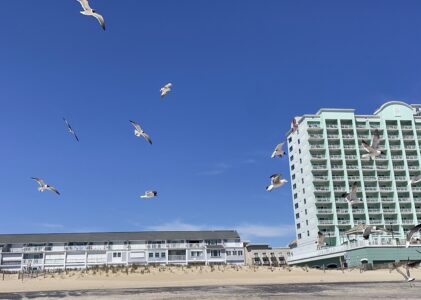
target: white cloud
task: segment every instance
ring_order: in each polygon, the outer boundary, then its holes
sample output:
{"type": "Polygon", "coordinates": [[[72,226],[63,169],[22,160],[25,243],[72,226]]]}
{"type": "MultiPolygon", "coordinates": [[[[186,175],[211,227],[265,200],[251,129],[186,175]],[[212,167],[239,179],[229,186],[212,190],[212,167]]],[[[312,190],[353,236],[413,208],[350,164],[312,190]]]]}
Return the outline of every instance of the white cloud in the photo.
{"type": "Polygon", "coordinates": [[[212,226],[201,224],[193,224],[185,223],[179,220],[174,221],[170,222],[159,225],[151,226],[147,227],[148,230],[165,231],[187,231],[210,230],[237,230],[242,238],[242,239],[261,238],[267,238],[284,237],[293,236],[295,232],[293,225],[266,225],[245,223],[235,226],[212,226]]]}

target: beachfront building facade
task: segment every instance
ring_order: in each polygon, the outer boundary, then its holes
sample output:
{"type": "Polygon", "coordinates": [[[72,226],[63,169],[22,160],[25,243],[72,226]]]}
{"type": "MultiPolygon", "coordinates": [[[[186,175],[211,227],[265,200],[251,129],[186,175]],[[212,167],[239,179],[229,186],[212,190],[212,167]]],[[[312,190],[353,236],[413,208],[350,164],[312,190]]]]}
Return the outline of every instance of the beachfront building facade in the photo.
{"type": "Polygon", "coordinates": [[[245,244],[245,264],[251,266],[275,266],[273,267],[283,266],[287,265],[287,259],[290,254],[291,249],[288,247],[272,247],[266,244],[245,244]]]}
{"type": "Polygon", "coordinates": [[[317,113],[295,117],[298,125],[287,133],[294,216],[295,220],[297,247],[293,252],[294,256],[289,260],[293,262],[299,257],[316,256],[321,247],[331,247],[348,245],[354,242],[358,244],[385,245],[399,244],[409,229],[421,222],[421,184],[408,186],[409,179],[420,174],[421,124],[420,105],[411,105],[398,101],[392,101],[384,104],[371,115],[356,115],[354,109],[320,109],[317,113]],[[393,230],[392,234],[371,235],[369,241],[361,241],[361,234],[348,236],[346,232],[360,224],[368,224],[381,226],[393,230]],[[374,160],[361,157],[365,152],[361,145],[362,139],[370,143],[376,128],[380,134],[379,149],[385,153],[374,160]],[[351,206],[341,195],[349,191],[355,181],[358,185],[358,196],[362,201],[351,206]],[[326,245],[318,245],[318,231],[324,233],[326,245]]]}
{"type": "Polygon", "coordinates": [[[0,270],[11,271],[19,271],[29,269],[80,269],[97,266],[108,265],[155,264],[244,264],[244,251],[243,244],[238,233],[234,231],[163,231],[159,232],[125,232],[79,233],[39,234],[0,234],[0,270]]]}

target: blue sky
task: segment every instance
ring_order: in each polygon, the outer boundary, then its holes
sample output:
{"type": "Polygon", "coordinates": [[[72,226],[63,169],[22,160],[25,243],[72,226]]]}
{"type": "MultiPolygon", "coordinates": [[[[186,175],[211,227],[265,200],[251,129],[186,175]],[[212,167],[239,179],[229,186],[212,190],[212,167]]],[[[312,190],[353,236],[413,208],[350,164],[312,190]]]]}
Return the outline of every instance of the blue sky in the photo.
{"type": "Polygon", "coordinates": [[[284,138],[293,116],[317,111],[321,107],[356,108],[358,113],[371,113],[386,100],[397,99],[418,104],[421,92],[421,3],[417,1],[359,1],[159,0],[139,1],[91,0],[91,6],[104,15],[108,29],[104,33],[94,19],[79,14],[81,8],[77,0],[5,1],[0,12],[0,35],[2,39],[0,50],[0,181],[1,233],[45,232],[204,229],[235,228],[248,240],[283,245],[294,237],[290,186],[268,193],[264,190],[272,173],[281,172],[289,177],[287,160],[271,160],[270,155],[273,147],[284,138]],[[137,120],[152,137],[153,146],[134,136],[129,119],[137,120]],[[62,192],[60,197],[50,193],[39,193],[32,176],[43,178],[62,192]],[[66,117],[80,136],[77,144],[65,130],[61,117],[66,117]],[[174,83],[174,89],[163,102],[159,96],[159,87],[168,82],[174,83]],[[157,189],[160,197],[144,202],[138,197],[148,189],[157,189]]]}

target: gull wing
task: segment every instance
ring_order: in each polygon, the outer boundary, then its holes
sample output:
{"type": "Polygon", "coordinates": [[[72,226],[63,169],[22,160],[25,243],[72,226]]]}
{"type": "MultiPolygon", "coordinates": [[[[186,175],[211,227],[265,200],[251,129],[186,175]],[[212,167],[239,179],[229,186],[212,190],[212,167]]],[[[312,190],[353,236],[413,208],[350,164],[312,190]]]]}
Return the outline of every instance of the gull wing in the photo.
{"type": "Polygon", "coordinates": [[[371,151],[372,153],[374,149],[365,141],[363,139],[362,144],[362,145],[364,149],[365,150],[370,153],[371,151]]]}
{"type": "Polygon", "coordinates": [[[130,122],[134,127],[134,128],[140,132],[141,132],[143,131],[141,127],[137,122],[129,120],[130,122]]]}
{"type": "Polygon", "coordinates": [[[30,178],[34,180],[42,187],[43,186],[45,186],[45,182],[41,179],[33,177],[30,178]]]}
{"type": "Polygon", "coordinates": [[[150,137],[146,132],[142,132],[142,136],[152,145],[152,141],[150,137]]]}
{"type": "Polygon", "coordinates": [[[172,84],[173,83],[167,83],[164,87],[167,89],[171,88],[172,84]]]}
{"type": "Polygon", "coordinates": [[[417,225],[410,230],[407,234],[406,239],[406,247],[408,247],[412,238],[413,235],[417,232],[421,230],[421,224],[419,224],[417,225]]]}
{"type": "Polygon", "coordinates": [[[89,4],[88,0],[77,0],[81,5],[82,7],[85,11],[88,10],[92,10],[89,4]]]}
{"type": "Polygon", "coordinates": [[[283,148],[284,142],[283,142],[279,144],[278,144],[275,149],[277,152],[283,152],[283,148]]]}
{"type": "Polygon", "coordinates": [[[103,16],[95,12],[94,14],[93,12],[93,15],[98,21],[104,31],[106,30],[105,24],[105,20],[104,20],[103,16]]]}
{"type": "Polygon", "coordinates": [[[377,150],[379,142],[380,142],[380,137],[378,129],[377,128],[374,132],[372,140],[371,147],[372,148],[376,150],[377,150]]]}
{"type": "Polygon", "coordinates": [[[49,190],[56,193],[56,194],[60,195],[59,191],[55,188],[53,186],[49,186],[48,184],[47,189],[49,190]]]}

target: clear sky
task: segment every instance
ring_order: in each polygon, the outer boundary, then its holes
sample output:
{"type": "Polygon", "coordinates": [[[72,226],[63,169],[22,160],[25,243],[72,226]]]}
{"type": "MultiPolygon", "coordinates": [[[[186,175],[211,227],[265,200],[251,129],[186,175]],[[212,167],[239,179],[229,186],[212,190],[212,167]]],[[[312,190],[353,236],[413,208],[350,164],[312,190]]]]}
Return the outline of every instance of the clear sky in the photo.
{"type": "Polygon", "coordinates": [[[284,139],[293,116],[317,111],[321,107],[356,108],[359,114],[370,114],[386,100],[397,99],[418,104],[421,94],[421,1],[385,1],[173,0],[90,0],[91,6],[106,17],[107,31],[103,32],[95,19],[79,14],[81,8],[77,0],[3,1],[0,13],[0,233],[208,229],[231,228],[239,230],[245,240],[283,245],[294,238],[293,212],[289,185],[269,193],[264,190],[271,174],[280,172],[289,178],[288,161],[269,159],[273,147],[284,139]],[[134,136],[129,119],[137,120],[152,137],[153,146],[134,136]],[[61,191],[61,197],[49,192],[39,193],[32,176],[41,178],[61,191]],[[61,117],[66,117],[79,135],[80,143],[75,142],[65,129],[61,117]],[[159,88],[168,81],[174,84],[174,90],[162,101],[159,96],[159,88]],[[151,200],[142,200],[138,197],[148,189],[157,189],[159,197],[151,200]]]}

